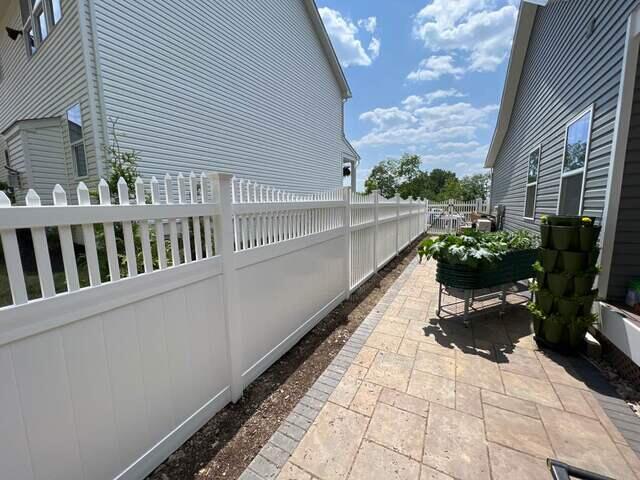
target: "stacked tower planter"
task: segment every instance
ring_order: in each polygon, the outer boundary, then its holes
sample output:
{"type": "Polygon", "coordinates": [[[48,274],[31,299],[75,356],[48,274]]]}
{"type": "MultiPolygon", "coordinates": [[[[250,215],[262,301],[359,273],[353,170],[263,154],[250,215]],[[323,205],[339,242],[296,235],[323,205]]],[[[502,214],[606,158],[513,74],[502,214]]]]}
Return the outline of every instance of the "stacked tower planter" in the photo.
{"type": "Polygon", "coordinates": [[[538,263],[534,266],[536,272],[535,302],[530,308],[534,317],[534,327],[537,341],[543,345],[563,351],[574,351],[581,346],[587,329],[595,320],[591,312],[596,291],[592,289],[597,271],[596,263],[599,251],[597,244],[600,228],[594,224],[594,219],[590,217],[549,216],[542,219],[541,230],[541,247],[538,263]]]}

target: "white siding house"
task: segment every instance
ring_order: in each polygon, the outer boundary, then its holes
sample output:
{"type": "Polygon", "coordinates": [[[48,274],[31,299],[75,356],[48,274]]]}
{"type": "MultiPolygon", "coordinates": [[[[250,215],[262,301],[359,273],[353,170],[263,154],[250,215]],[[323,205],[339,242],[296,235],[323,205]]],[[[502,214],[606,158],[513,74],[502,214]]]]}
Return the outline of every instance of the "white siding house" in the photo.
{"type": "Polygon", "coordinates": [[[139,171],[144,176],[200,170],[228,172],[280,188],[300,192],[335,188],[342,184],[343,164],[356,165],[358,157],[343,134],[343,103],[351,94],[313,0],[258,0],[250,2],[162,2],[115,0],[41,0],[32,8],[27,0],[10,0],[0,5],[0,148],[6,151],[0,159],[0,181],[8,181],[8,172],[20,172],[15,194],[19,202],[28,187],[50,193],[52,184],[72,185],[81,180],[92,184],[110,169],[104,151],[110,141],[115,120],[121,148],[135,150],[140,154],[139,171]],[[75,107],[80,113],[75,121],[67,123],[67,112],[75,107]],[[38,35],[38,19],[46,19],[47,34],[38,35]],[[27,43],[30,25],[35,25],[34,49],[27,43]],[[73,135],[81,123],[81,145],[73,135]]]}

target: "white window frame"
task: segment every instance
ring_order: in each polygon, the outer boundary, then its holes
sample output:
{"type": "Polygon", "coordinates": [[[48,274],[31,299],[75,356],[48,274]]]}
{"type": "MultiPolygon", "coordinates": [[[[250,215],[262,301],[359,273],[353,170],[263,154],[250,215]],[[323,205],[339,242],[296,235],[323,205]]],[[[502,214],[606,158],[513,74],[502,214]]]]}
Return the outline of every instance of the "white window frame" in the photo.
{"type": "Polygon", "coordinates": [[[89,177],[89,163],[87,157],[86,143],[84,138],[85,130],[84,119],[82,113],[82,103],[78,101],[71,104],[66,108],[64,116],[66,122],[66,132],[69,145],[72,165],[75,179],[81,180],[89,177]],[[71,135],[68,124],[69,120],[68,116],[71,109],[76,106],[78,106],[80,111],[80,117],[82,124],[81,126],[82,130],[82,139],[74,142],[71,141],[71,135]],[[82,144],[84,152],[86,174],[81,177],[78,173],[77,162],[74,156],[74,146],[79,144],[82,144]]]}
{"type": "Polygon", "coordinates": [[[560,180],[557,203],[556,214],[560,215],[560,204],[562,196],[562,186],[564,178],[580,174],[581,172],[583,176],[579,206],[578,215],[582,215],[586,180],[587,167],[589,158],[590,150],[592,128],[594,109],[594,105],[593,104],[573,117],[565,126],[565,131],[563,147],[562,161],[560,165],[560,180]],[[570,126],[588,113],[589,115],[588,130],[584,162],[582,168],[575,169],[568,172],[564,172],[564,167],[568,137],[568,131],[570,126]]]}
{"type": "Polygon", "coordinates": [[[61,22],[64,16],[62,8],[60,4],[60,17],[56,23],[54,16],[52,0],[36,0],[37,4],[34,6],[31,0],[19,0],[27,3],[29,14],[22,24],[22,30],[28,56],[32,57],[38,52],[41,46],[51,35],[56,25],[61,22]],[[45,25],[47,32],[46,38],[42,39],[40,29],[36,27],[36,19],[40,12],[44,14],[45,25]],[[34,44],[32,49],[28,32],[30,30],[32,31],[34,44]]]}
{"type": "Polygon", "coordinates": [[[530,151],[527,157],[526,181],[525,186],[524,204],[523,211],[523,219],[530,220],[535,220],[536,211],[537,193],[541,160],[541,144],[537,146],[537,147],[530,151]],[[538,150],[538,162],[536,174],[536,180],[533,182],[529,182],[528,178],[529,170],[529,164],[531,155],[538,150]],[[531,186],[535,186],[534,194],[533,199],[533,213],[532,217],[526,217],[527,198],[527,194],[528,190],[531,186]]]}

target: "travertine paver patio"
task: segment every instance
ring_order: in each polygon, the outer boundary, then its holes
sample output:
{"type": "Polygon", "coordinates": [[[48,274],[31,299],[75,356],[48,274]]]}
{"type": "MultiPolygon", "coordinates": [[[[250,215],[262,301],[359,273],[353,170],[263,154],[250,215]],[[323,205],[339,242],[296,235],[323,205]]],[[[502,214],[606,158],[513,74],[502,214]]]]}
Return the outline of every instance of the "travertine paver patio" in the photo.
{"type": "MultiPolygon", "coordinates": [[[[640,478],[640,461],[626,439],[603,410],[598,390],[573,360],[540,352],[533,341],[526,310],[514,307],[503,319],[494,314],[477,319],[469,330],[457,318],[440,320],[434,315],[437,289],[434,277],[434,263],[412,265],[389,293],[366,326],[354,336],[365,344],[361,349],[345,347],[344,356],[336,359],[242,478],[276,478],[286,480],[382,479],[386,480],[469,479],[551,479],[544,462],[548,456],[618,479],[640,478]]],[[[624,404],[613,402],[612,407],[625,417],[624,404]]]]}

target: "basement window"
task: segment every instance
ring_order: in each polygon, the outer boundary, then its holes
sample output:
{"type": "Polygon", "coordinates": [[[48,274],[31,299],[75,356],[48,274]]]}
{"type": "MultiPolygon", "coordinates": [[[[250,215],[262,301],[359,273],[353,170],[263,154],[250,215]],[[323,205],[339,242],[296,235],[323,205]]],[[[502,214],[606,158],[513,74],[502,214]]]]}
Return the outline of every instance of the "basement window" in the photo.
{"type": "Polygon", "coordinates": [[[535,207],[540,160],[541,152],[541,147],[538,147],[529,154],[527,174],[526,193],[524,214],[524,218],[532,220],[535,218],[535,207]]]}
{"type": "Polygon", "coordinates": [[[87,163],[84,142],[81,109],[79,104],[76,104],[67,110],[67,121],[70,145],[73,163],[76,177],[85,177],[88,175],[87,168],[87,163]]]}
{"type": "Polygon", "coordinates": [[[21,13],[23,25],[23,31],[28,55],[31,56],[36,52],[62,18],[61,0],[20,0],[21,13]]]}
{"type": "Polygon", "coordinates": [[[566,129],[564,154],[560,182],[560,188],[557,211],[558,215],[580,215],[583,207],[585,178],[590,139],[592,114],[592,107],[583,112],[568,124],[566,129]]]}

